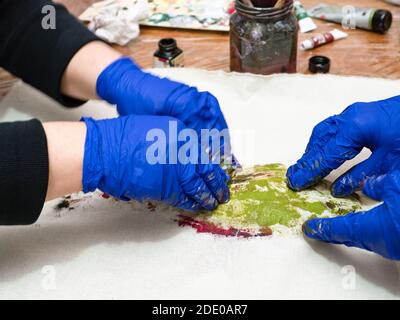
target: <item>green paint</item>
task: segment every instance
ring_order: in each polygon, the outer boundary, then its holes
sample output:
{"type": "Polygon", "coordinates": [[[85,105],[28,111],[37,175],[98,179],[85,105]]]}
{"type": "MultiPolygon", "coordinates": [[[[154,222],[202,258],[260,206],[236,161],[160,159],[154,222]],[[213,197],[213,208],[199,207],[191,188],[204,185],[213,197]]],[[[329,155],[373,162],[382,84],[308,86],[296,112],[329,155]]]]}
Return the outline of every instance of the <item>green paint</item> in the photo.
{"type": "Polygon", "coordinates": [[[288,227],[299,227],[306,219],[324,216],[334,216],[361,209],[361,205],[356,198],[338,199],[331,196],[327,184],[323,183],[317,187],[300,192],[294,192],[287,187],[286,180],[286,167],[281,164],[270,164],[244,169],[234,175],[230,186],[231,194],[231,201],[219,207],[211,213],[203,213],[191,216],[198,220],[209,222],[221,226],[242,229],[271,227],[275,225],[282,225],[288,227]]]}
{"type": "Polygon", "coordinates": [[[170,20],[170,16],[168,14],[160,13],[154,13],[154,14],[150,16],[149,21],[153,23],[159,23],[166,22],[170,20]]]}

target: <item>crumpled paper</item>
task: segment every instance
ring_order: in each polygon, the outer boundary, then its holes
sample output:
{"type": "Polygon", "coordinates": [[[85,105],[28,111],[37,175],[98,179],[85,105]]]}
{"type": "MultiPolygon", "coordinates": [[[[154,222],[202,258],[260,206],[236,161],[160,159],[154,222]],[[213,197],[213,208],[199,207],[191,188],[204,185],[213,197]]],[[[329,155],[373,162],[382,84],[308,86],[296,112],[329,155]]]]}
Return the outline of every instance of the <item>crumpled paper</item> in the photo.
{"type": "Polygon", "coordinates": [[[97,2],[87,9],[80,17],[81,20],[89,22],[88,28],[100,38],[110,43],[115,43],[124,46],[130,41],[138,37],[140,32],[139,25],[139,21],[146,18],[148,15],[148,0],[106,0],[108,1],[97,2]]]}

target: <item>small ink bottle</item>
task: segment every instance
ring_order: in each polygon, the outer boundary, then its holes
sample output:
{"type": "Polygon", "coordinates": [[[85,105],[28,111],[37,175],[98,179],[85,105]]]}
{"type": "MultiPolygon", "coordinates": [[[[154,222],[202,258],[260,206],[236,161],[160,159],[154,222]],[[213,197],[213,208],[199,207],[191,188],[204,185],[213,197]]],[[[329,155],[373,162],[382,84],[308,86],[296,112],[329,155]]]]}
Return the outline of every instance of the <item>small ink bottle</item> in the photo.
{"type": "Polygon", "coordinates": [[[179,48],[178,48],[176,40],[172,38],[164,38],[159,41],[158,45],[158,49],[154,55],[153,66],[156,68],[167,68],[180,67],[184,67],[184,60],[183,51],[179,48]]]}

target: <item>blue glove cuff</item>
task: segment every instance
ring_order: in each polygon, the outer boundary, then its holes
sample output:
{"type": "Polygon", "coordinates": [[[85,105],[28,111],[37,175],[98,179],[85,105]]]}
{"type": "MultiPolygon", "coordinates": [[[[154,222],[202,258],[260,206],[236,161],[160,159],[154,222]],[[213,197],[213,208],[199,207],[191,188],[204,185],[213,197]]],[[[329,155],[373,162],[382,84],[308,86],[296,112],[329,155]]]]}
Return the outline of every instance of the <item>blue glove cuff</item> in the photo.
{"type": "Polygon", "coordinates": [[[102,71],[97,80],[96,85],[96,92],[98,96],[108,102],[113,104],[117,104],[117,97],[114,88],[126,72],[133,71],[137,71],[142,72],[139,66],[129,57],[122,57],[112,63],[102,71]]]}
{"type": "Polygon", "coordinates": [[[84,193],[95,191],[98,187],[103,175],[103,170],[102,166],[100,162],[101,146],[101,137],[95,120],[91,118],[82,117],[81,121],[85,122],[87,128],[86,135],[85,145],[84,150],[83,171],[82,180],[83,191],[84,193]]]}

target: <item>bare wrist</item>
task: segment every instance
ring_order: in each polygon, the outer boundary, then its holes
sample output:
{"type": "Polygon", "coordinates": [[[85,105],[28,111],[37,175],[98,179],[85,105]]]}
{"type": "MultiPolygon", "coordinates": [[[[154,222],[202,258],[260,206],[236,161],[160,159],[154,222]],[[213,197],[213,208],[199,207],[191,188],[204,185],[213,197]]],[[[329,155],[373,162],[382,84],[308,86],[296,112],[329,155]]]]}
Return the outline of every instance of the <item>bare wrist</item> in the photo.
{"type": "Polygon", "coordinates": [[[47,139],[49,162],[49,179],[46,200],[50,200],[70,193],[77,192],[82,190],[82,168],[84,152],[84,147],[86,135],[86,127],[84,123],[80,122],[49,122],[43,124],[47,139]]]}
{"type": "Polygon", "coordinates": [[[96,92],[96,86],[97,78],[104,69],[114,61],[120,58],[122,54],[106,44],[100,41],[93,41],[82,47],[74,56],[65,70],[61,83],[61,90],[63,94],[75,98],[84,100],[93,99],[98,99],[96,92]]]}

